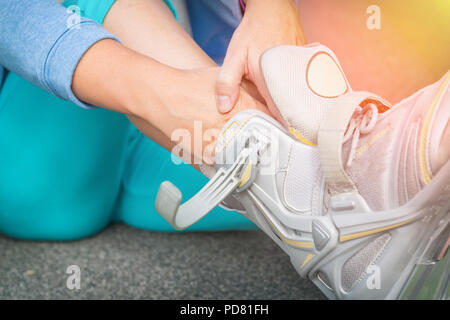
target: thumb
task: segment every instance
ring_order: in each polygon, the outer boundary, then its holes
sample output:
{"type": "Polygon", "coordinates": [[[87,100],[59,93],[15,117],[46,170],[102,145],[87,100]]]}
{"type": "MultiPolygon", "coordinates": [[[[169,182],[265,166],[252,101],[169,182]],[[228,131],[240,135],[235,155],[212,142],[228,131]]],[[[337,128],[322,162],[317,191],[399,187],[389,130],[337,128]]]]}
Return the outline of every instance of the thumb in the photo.
{"type": "Polygon", "coordinates": [[[218,75],[215,88],[217,105],[219,112],[224,113],[231,111],[237,102],[240,92],[240,87],[245,68],[245,60],[243,55],[229,52],[226,57],[218,75]]]}

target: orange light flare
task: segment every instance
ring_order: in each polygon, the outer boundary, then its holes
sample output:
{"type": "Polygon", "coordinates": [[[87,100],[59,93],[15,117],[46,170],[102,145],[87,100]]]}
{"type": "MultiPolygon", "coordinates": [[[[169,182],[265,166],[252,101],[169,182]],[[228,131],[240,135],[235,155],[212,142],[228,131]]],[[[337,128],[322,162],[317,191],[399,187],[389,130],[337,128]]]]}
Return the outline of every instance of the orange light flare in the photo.
{"type": "Polygon", "coordinates": [[[320,42],[331,48],[337,55],[354,90],[367,90],[375,93],[394,103],[412,94],[421,88],[440,79],[450,67],[450,1],[446,0],[427,1],[423,0],[344,0],[340,1],[328,0],[316,0],[312,1],[298,1],[299,12],[308,42],[320,42]],[[367,26],[367,21],[372,14],[367,13],[367,8],[372,5],[379,7],[380,29],[370,30],[367,26]]]}

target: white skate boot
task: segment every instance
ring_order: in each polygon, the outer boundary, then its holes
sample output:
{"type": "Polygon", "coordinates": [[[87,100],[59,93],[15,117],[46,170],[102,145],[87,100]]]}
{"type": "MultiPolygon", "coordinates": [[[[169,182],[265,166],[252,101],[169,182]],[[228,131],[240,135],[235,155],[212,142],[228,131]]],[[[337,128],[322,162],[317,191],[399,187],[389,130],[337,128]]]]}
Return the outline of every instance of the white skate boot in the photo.
{"type": "Polygon", "coordinates": [[[426,283],[424,276],[437,273],[431,298],[448,298],[449,258],[444,259],[449,242],[450,178],[450,161],[439,153],[450,114],[449,73],[439,82],[422,90],[392,108],[384,101],[372,94],[352,91],[333,53],[323,45],[314,45],[305,47],[277,47],[266,52],[260,61],[270,96],[280,112],[287,130],[271,118],[259,112],[242,112],[229,121],[220,134],[216,151],[216,174],[196,196],[181,205],[181,192],[168,182],[163,183],[157,197],[156,206],[158,212],[177,229],[183,229],[196,222],[225,199],[256,224],[288,254],[294,267],[301,276],[310,278],[329,298],[348,299],[381,299],[416,298],[426,283]],[[437,272],[422,265],[435,263],[440,260],[437,272]]]}

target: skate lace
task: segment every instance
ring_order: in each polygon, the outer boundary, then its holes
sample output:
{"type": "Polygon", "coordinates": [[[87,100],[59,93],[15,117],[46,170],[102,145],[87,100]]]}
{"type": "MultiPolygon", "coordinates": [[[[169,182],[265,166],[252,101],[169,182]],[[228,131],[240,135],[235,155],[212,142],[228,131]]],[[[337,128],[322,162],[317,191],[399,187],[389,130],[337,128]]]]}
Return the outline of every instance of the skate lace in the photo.
{"type": "Polygon", "coordinates": [[[355,157],[356,150],[361,135],[367,134],[371,132],[375,126],[378,119],[379,113],[377,106],[373,103],[369,103],[363,108],[358,106],[354,113],[349,125],[344,136],[343,144],[352,139],[350,151],[348,158],[346,163],[347,167],[351,165],[355,157]]]}

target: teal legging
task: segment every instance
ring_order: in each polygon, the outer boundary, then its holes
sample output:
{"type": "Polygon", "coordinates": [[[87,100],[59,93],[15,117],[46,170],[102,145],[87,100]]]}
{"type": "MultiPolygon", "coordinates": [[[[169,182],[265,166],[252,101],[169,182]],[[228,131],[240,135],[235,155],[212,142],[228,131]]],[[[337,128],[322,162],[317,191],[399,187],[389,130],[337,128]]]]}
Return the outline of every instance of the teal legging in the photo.
{"type": "MultiPolygon", "coordinates": [[[[84,110],[70,102],[62,100],[34,86],[11,72],[7,77],[0,95],[0,232],[13,237],[24,239],[57,240],[69,240],[83,238],[100,231],[113,221],[121,221],[135,227],[157,231],[175,231],[155,210],[154,204],[157,191],[162,180],[170,180],[180,188],[185,199],[194,195],[208,179],[187,164],[176,165],[172,162],[170,153],[141,134],[123,115],[102,109],[84,110]]],[[[236,213],[217,208],[197,224],[187,229],[193,231],[206,230],[255,229],[250,221],[236,213]]],[[[97,1],[102,4],[94,8],[92,0],[77,0],[83,14],[101,22],[113,1],[109,0],[97,1]],[[84,8],[83,3],[90,3],[84,8]]],[[[66,1],[67,6],[75,1],[66,1]]]]}

